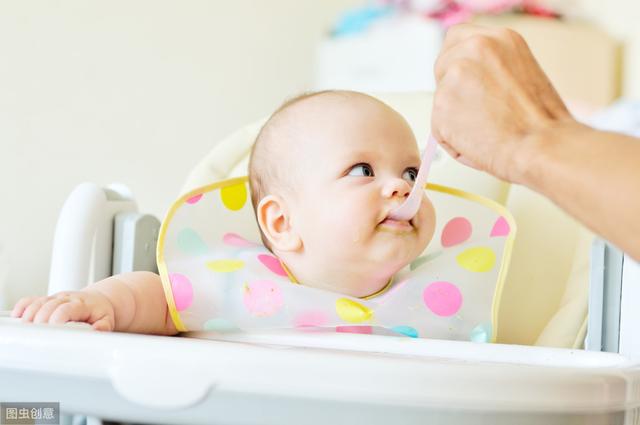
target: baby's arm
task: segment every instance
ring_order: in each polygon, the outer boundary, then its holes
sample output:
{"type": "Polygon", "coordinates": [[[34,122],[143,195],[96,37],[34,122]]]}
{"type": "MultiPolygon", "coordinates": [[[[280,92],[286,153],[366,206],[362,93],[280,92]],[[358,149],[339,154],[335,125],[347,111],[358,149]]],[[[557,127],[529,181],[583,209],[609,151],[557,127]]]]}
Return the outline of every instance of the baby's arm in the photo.
{"type": "Polygon", "coordinates": [[[32,321],[36,323],[44,323],[61,324],[70,321],[78,321],[90,323],[97,330],[130,332],[163,335],[174,335],[178,333],[170,316],[159,274],[148,272],[132,272],[113,276],[95,283],[80,291],[62,292],[46,297],[30,297],[19,300],[12,312],[12,317],[22,317],[22,321],[32,321]]]}

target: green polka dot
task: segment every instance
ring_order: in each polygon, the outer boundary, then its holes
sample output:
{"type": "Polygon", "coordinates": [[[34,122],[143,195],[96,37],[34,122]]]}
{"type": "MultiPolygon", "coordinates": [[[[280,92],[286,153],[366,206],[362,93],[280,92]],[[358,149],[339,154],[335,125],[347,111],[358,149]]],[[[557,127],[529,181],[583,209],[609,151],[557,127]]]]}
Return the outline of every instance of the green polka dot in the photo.
{"type": "Polygon", "coordinates": [[[492,328],[491,324],[480,324],[473,329],[470,334],[470,341],[478,343],[485,343],[490,342],[492,334],[492,328]]]}
{"type": "Polygon", "coordinates": [[[418,332],[416,329],[409,326],[396,326],[392,328],[391,329],[391,330],[399,334],[400,334],[413,338],[417,338],[418,336],[418,332]]]}
{"type": "Polygon", "coordinates": [[[412,271],[420,267],[426,263],[440,256],[443,252],[444,251],[437,251],[430,254],[418,257],[414,261],[410,263],[410,270],[412,271]]]}
{"type": "Polygon", "coordinates": [[[240,331],[233,323],[226,319],[219,318],[215,318],[209,320],[204,323],[203,328],[206,331],[211,331],[223,333],[228,333],[240,331]]]}
{"type": "Polygon", "coordinates": [[[177,240],[177,244],[179,249],[186,254],[193,255],[201,255],[206,253],[208,249],[206,245],[197,232],[190,228],[184,228],[178,235],[177,240]]]}

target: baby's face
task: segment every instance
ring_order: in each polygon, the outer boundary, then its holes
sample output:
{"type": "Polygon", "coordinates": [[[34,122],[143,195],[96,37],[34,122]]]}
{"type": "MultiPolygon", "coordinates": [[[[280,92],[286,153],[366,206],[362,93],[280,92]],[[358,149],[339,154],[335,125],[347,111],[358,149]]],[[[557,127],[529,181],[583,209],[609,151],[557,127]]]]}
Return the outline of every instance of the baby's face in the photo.
{"type": "Polygon", "coordinates": [[[365,296],[377,292],[391,276],[414,259],[423,251],[433,235],[435,219],[434,210],[429,200],[424,195],[418,214],[409,221],[396,221],[388,218],[390,211],[402,203],[411,191],[420,163],[419,151],[413,133],[399,114],[384,105],[368,100],[358,99],[354,101],[336,101],[335,106],[317,105],[320,110],[314,111],[313,104],[295,113],[312,114],[314,120],[300,119],[295,130],[308,136],[292,150],[296,161],[292,175],[295,179],[295,195],[286,201],[291,206],[291,223],[302,240],[303,250],[301,257],[282,255],[283,259],[304,284],[306,276],[314,285],[355,296],[365,296]]]}

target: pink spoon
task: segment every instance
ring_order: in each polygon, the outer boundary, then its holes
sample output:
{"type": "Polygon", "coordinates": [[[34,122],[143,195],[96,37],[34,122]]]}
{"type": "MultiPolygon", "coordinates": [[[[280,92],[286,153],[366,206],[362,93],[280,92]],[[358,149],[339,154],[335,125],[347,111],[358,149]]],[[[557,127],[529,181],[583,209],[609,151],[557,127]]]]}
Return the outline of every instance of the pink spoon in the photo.
{"type": "Polygon", "coordinates": [[[430,136],[422,158],[420,167],[413,187],[407,199],[399,206],[390,212],[389,217],[394,220],[407,221],[415,216],[420,206],[425,185],[431,164],[436,150],[437,144],[434,138],[430,136]]]}

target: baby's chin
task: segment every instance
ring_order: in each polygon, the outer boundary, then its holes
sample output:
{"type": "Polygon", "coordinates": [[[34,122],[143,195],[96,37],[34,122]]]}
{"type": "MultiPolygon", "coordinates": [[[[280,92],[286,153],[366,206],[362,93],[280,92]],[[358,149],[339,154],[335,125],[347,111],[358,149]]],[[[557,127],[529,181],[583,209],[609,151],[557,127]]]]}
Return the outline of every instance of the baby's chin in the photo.
{"type": "Polygon", "coordinates": [[[418,240],[414,240],[403,243],[396,243],[390,242],[382,245],[372,252],[369,261],[385,272],[391,274],[395,274],[414,260],[423,252],[427,244],[418,240]]]}

